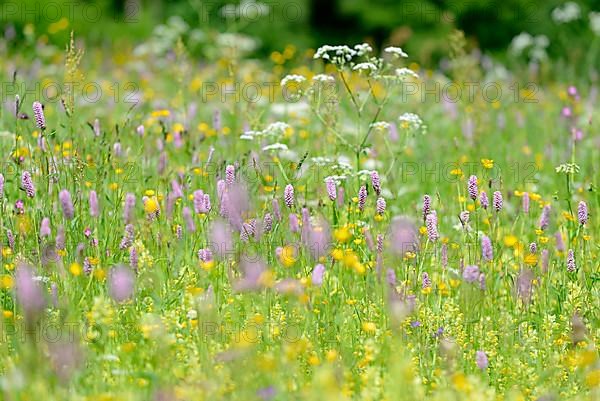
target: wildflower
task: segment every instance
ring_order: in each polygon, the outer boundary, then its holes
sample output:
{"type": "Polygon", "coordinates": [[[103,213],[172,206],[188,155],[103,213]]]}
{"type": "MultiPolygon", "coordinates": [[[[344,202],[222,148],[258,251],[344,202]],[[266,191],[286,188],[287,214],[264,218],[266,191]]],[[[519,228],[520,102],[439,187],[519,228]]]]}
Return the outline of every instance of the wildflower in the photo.
{"type": "Polygon", "coordinates": [[[431,281],[427,272],[423,272],[422,275],[422,287],[423,289],[430,288],[431,286],[431,281]]]}
{"type": "Polygon", "coordinates": [[[129,257],[130,263],[130,267],[135,271],[139,270],[138,269],[138,260],[139,260],[137,251],[135,247],[131,247],[129,257]]]}
{"type": "Polygon", "coordinates": [[[470,197],[472,200],[476,200],[478,196],[477,178],[475,175],[471,175],[468,181],[468,193],[470,197]]]}
{"type": "Polygon", "coordinates": [[[134,228],[132,224],[127,224],[125,227],[125,233],[120,243],[119,248],[123,250],[124,249],[129,248],[132,244],[134,240],[135,234],[134,228]]]}
{"type": "Polygon", "coordinates": [[[549,252],[547,249],[543,249],[541,254],[542,256],[542,270],[543,272],[547,272],[549,264],[549,252]]]}
{"type": "Polygon", "coordinates": [[[419,116],[413,113],[403,113],[398,119],[400,123],[400,127],[406,130],[413,131],[419,131],[423,134],[427,133],[427,127],[419,116]]]}
{"type": "Polygon", "coordinates": [[[71,200],[71,196],[68,190],[62,189],[59,194],[59,198],[62,208],[64,217],[69,220],[73,218],[74,216],[74,212],[73,205],[71,200]]]}
{"type": "Polygon", "coordinates": [[[273,214],[275,218],[277,221],[281,221],[281,213],[279,203],[277,199],[273,199],[272,202],[273,214]]]}
{"type": "Polygon", "coordinates": [[[371,179],[373,188],[375,192],[378,196],[381,194],[381,186],[380,179],[379,175],[377,171],[372,171],[371,174],[371,179]]]}
{"type": "Polygon", "coordinates": [[[401,58],[407,58],[408,56],[400,47],[396,47],[390,46],[384,49],[384,52],[392,55],[397,58],[403,57],[401,58]]]}
{"type": "Polygon", "coordinates": [[[487,369],[488,365],[488,359],[486,354],[484,351],[478,350],[476,353],[476,363],[477,367],[481,370],[483,370],[487,369]]]}
{"type": "Polygon", "coordinates": [[[564,241],[562,235],[560,231],[557,231],[555,234],[556,245],[556,249],[561,252],[562,252],[565,250],[565,246],[564,241]]]}
{"type": "Polygon", "coordinates": [[[386,207],[386,202],[384,198],[383,197],[379,197],[376,202],[376,208],[377,214],[382,215],[385,213],[386,207]]]}
{"type": "Polygon", "coordinates": [[[125,223],[130,223],[133,219],[133,214],[135,206],[136,200],[135,195],[131,193],[127,193],[125,197],[124,208],[123,214],[125,223]]]}
{"type": "Polygon", "coordinates": [[[136,127],[136,133],[141,137],[143,137],[145,132],[145,128],[144,125],[140,125],[136,127]]]}
{"type": "Polygon", "coordinates": [[[423,218],[425,219],[426,215],[430,213],[431,209],[431,197],[427,194],[423,196],[423,204],[422,208],[423,218]]]}
{"type": "Polygon", "coordinates": [[[464,268],[463,273],[463,279],[468,283],[472,283],[478,280],[479,279],[480,271],[478,266],[474,265],[469,265],[464,268]]]}
{"type": "Polygon", "coordinates": [[[290,213],[289,218],[289,227],[290,231],[294,233],[299,231],[299,223],[297,215],[294,213],[290,213]]]}
{"type": "Polygon", "coordinates": [[[109,278],[108,283],[110,296],[117,302],[121,303],[132,297],[134,290],[134,276],[130,269],[122,265],[117,266],[112,268],[109,274],[109,278]]]}
{"type": "Polygon", "coordinates": [[[533,243],[530,243],[529,248],[531,254],[536,254],[537,252],[537,244],[535,242],[531,242],[533,243]]]}
{"type": "Polygon", "coordinates": [[[44,130],[46,129],[46,123],[43,109],[43,105],[39,102],[35,101],[32,106],[35,120],[36,124],[39,129],[44,130]]]}
{"type": "Polygon", "coordinates": [[[344,203],[344,198],[345,192],[343,187],[338,187],[337,194],[337,201],[338,207],[342,207],[344,203]]]}
{"type": "Polygon", "coordinates": [[[489,206],[489,200],[486,192],[485,191],[481,191],[479,195],[479,198],[481,206],[485,209],[487,209],[489,206]]]}
{"type": "Polygon", "coordinates": [[[486,288],[486,284],[485,275],[484,273],[480,273],[479,278],[479,284],[480,290],[484,291],[486,288]]]}
{"type": "Polygon", "coordinates": [[[532,294],[532,290],[533,272],[530,270],[526,269],[521,271],[517,279],[517,294],[523,302],[527,303],[530,301],[532,294]]]}
{"type": "Polygon", "coordinates": [[[92,190],[89,194],[89,202],[90,216],[93,217],[97,217],[99,216],[99,212],[98,199],[96,191],[92,190]]]}
{"type": "Polygon", "coordinates": [[[530,200],[528,192],[524,192],[523,194],[522,201],[522,209],[525,214],[529,213],[530,205],[530,200]]]}
{"type": "Polygon", "coordinates": [[[21,179],[21,185],[24,190],[25,190],[27,197],[32,198],[35,196],[35,187],[34,187],[30,173],[27,171],[23,171],[21,179]]]}
{"type": "Polygon", "coordinates": [[[487,261],[489,261],[493,260],[493,250],[490,238],[485,235],[483,235],[481,239],[482,255],[483,259],[487,261]]]}
{"type": "Polygon", "coordinates": [[[15,280],[16,298],[28,319],[32,319],[37,315],[42,312],[46,306],[46,302],[42,288],[35,279],[33,268],[28,265],[23,263],[17,269],[15,275],[15,280]]]}
{"type": "Polygon", "coordinates": [[[231,185],[234,183],[235,177],[235,168],[233,165],[229,165],[226,167],[226,171],[225,182],[227,185],[231,185]]]}
{"type": "Polygon", "coordinates": [[[196,230],[192,215],[190,208],[186,206],[187,207],[184,207],[182,212],[184,220],[186,224],[186,228],[188,232],[192,233],[196,230]]]}
{"type": "Polygon", "coordinates": [[[395,74],[398,79],[402,81],[409,77],[414,79],[418,79],[420,77],[419,76],[416,72],[409,68],[398,68],[395,70],[395,74]]]}
{"type": "Polygon", "coordinates": [[[539,223],[539,227],[541,230],[545,230],[549,225],[550,219],[550,213],[551,209],[550,205],[547,205],[543,208],[539,223]]]}
{"type": "Polygon", "coordinates": [[[362,185],[359,190],[358,195],[358,207],[360,211],[363,211],[366,203],[367,194],[367,190],[365,185],[362,185]]]}
{"type": "Polygon", "coordinates": [[[331,201],[333,201],[337,198],[336,185],[335,180],[331,177],[327,177],[325,180],[327,193],[331,201]]]}
{"type": "Polygon", "coordinates": [[[311,281],[313,285],[317,286],[321,286],[323,281],[323,277],[325,270],[325,266],[322,264],[317,264],[313,270],[311,277],[311,281]]]}
{"type": "Polygon", "coordinates": [[[49,218],[45,217],[44,217],[41,222],[40,226],[40,230],[39,232],[41,237],[48,237],[51,235],[50,222],[49,218]]]}
{"type": "Polygon", "coordinates": [[[587,205],[585,201],[580,201],[578,205],[578,218],[579,222],[581,225],[585,225],[587,223],[588,219],[588,210],[587,205]]]}
{"type": "Polygon", "coordinates": [[[492,169],[494,165],[494,161],[490,159],[481,159],[481,163],[484,168],[488,169],[492,169]]]}
{"type": "Polygon", "coordinates": [[[0,173],[0,201],[4,196],[4,191],[5,179],[3,175],[3,174],[0,173]]]}
{"type": "Polygon", "coordinates": [[[273,220],[271,213],[265,213],[264,217],[263,218],[263,233],[268,233],[272,230],[273,220]]]}
{"type": "Polygon", "coordinates": [[[466,228],[468,224],[470,215],[469,211],[462,211],[459,216],[459,219],[464,229],[465,228],[466,228]]]}
{"type": "Polygon", "coordinates": [[[156,198],[154,197],[144,197],[143,200],[143,204],[144,210],[148,216],[153,217],[157,217],[160,212],[160,207],[158,202],[156,198]]]}
{"type": "Polygon", "coordinates": [[[208,194],[204,194],[203,199],[203,207],[201,210],[202,213],[208,213],[211,209],[211,204],[210,195],[208,194]]]}
{"type": "Polygon", "coordinates": [[[66,245],[65,231],[64,226],[60,225],[57,230],[55,241],[56,248],[59,250],[64,250],[66,245]]]}
{"type": "Polygon", "coordinates": [[[503,204],[503,199],[502,195],[500,191],[495,191],[493,194],[493,206],[496,211],[496,212],[500,212],[502,210],[503,204]]]}
{"type": "Polygon", "coordinates": [[[576,269],[576,263],[573,250],[571,249],[568,250],[567,259],[567,263],[566,261],[567,267],[567,271],[570,272],[574,272],[576,269]]]}
{"type": "Polygon", "coordinates": [[[197,190],[193,192],[193,201],[194,209],[195,213],[199,214],[200,213],[204,213],[204,192],[201,190],[197,190]]]}
{"type": "Polygon", "coordinates": [[[380,255],[383,251],[384,243],[384,237],[382,234],[378,234],[377,237],[377,251],[380,255]]]}
{"type": "Polygon", "coordinates": [[[285,186],[284,193],[284,201],[286,205],[288,208],[292,208],[292,207],[294,203],[294,190],[293,185],[289,184],[285,186]]]}
{"type": "Polygon", "coordinates": [[[356,51],[345,45],[334,46],[328,45],[324,45],[317,49],[313,57],[315,59],[321,59],[326,60],[335,65],[342,67],[351,61],[354,56],[358,55],[356,51]]]}
{"type": "Polygon", "coordinates": [[[441,264],[443,268],[446,268],[448,264],[448,247],[446,243],[443,243],[441,249],[441,264]]]}
{"type": "Polygon", "coordinates": [[[436,240],[440,237],[439,236],[437,228],[437,216],[435,212],[435,211],[430,212],[426,217],[426,227],[429,240],[433,242],[438,241],[436,240]]]}

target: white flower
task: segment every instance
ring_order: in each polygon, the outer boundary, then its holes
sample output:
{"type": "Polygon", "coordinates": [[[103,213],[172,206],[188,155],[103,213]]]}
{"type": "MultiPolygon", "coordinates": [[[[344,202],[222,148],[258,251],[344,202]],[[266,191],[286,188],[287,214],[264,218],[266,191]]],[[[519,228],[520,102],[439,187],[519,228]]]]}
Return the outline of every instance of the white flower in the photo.
{"type": "Polygon", "coordinates": [[[284,88],[288,83],[292,82],[298,84],[299,84],[306,81],[306,79],[303,75],[289,74],[291,75],[287,75],[281,80],[280,85],[284,88]]]}
{"type": "Polygon", "coordinates": [[[324,180],[324,182],[327,182],[328,180],[332,180],[337,184],[335,185],[340,185],[342,181],[346,180],[348,176],[344,175],[332,175],[327,177],[324,180]]]}
{"type": "Polygon", "coordinates": [[[279,143],[275,143],[266,146],[261,149],[264,151],[287,151],[288,149],[287,145],[279,143]]]}
{"type": "Polygon", "coordinates": [[[391,47],[386,47],[384,50],[385,53],[391,54],[395,57],[399,58],[402,57],[407,58],[408,56],[400,47],[396,47],[390,46],[391,47]]]}
{"type": "Polygon", "coordinates": [[[411,77],[417,79],[419,78],[418,74],[412,70],[408,68],[399,68],[395,70],[396,76],[402,80],[407,79],[405,78],[411,77]]]}
{"type": "Polygon", "coordinates": [[[420,117],[416,114],[412,113],[403,113],[398,119],[400,123],[400,128],[411,131],[415,131],[419,130],[422,134],[426,133],[427,128],[420,117]]]}
{"type": "Polygon", "coordinates": [[[553,10],[551,16],[555,23],[560,24],[568,23],[575,20],[579,19],[581,15],[581,11],[580,7],[577,3],[569,1],[570,2],[565,3],[562,7],[558,7],[553,10]]]}
{"type": "Polygon", "coordinates": [[[362,56],[373,51],[372,47],[368,44],[366,43],[361,43],[363,44],[358,44],[354,46],[355,51],[356,49],[357,56],[362,56]]]}
{"type": "Polygon", "coordinates": [[[289,128],[290,130],[290,125],[286,123],[277,121],[270,124],[261,132],[265,135],[275,136],[284,134],[289,128]]]}
{"type": "Polygon", "coordinates": [[[377,70],[377,66],[374,64],[370,62],[362,62],[364,63],[359,63],[355,65],[352,69],[355,71],[375,71],[377,70]]]}
{"type": "Polygon", "coordinates": [[[590,12],[588,15],[590,23],[590,29],[594,32],[596,36],[600,36],[600,12],[590,12]]]}
{"type": "Polygon", "coordinates": [[[512,39],[510,46],[510,50],[513,54],[518,55],[522,54],[525,49],[533,44],[533,38],[528,32],[523,32],[518,35],[512,39]]]}
{"type": "Polygon", "coordinates": [[[325,157],[315,157],[311,158],[311,160],[315,165],[323,166],[332,163],[332,159],[325,157]]]}
{"type": "Polygon", "coordinates": [[[314,76],[313,76],[312,80],[315,82],[320,82],[324,83],[329,82],[335,82],[335,78],[332,76],[325,74],[318,74],[314,76]]]}
{"type": "Polygon", "coordinates": [[[345,45],[334,46],[328,45],[324,45],[317,50],[313,57],[315,59],[321,59],[326,60],[335,65],[342,66],[351,61],[354,56],[356,56],[357,52],[349,47],[345,45]]]}
{"type": "Polygon", "coordinates": [[[391,124],[387,122],[383,121],[377,121],[379,122],[375,122],[370,125],[371,127],[372,128],[379,131],[388,131],[391,126],[391,124]]]}

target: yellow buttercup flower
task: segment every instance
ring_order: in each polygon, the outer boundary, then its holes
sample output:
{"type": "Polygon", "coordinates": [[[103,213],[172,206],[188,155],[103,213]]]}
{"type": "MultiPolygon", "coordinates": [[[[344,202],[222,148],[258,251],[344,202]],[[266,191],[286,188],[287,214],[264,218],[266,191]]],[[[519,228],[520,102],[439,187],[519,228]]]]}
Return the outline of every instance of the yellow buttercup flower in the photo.
{"type": "Polygon", "coordinates": [[[494,161],[490,159],[484,159],[486,158],[482,159],[481,158],[481,163],[484,168],[488,169],[492,169],[494,166],[494,161]]]}

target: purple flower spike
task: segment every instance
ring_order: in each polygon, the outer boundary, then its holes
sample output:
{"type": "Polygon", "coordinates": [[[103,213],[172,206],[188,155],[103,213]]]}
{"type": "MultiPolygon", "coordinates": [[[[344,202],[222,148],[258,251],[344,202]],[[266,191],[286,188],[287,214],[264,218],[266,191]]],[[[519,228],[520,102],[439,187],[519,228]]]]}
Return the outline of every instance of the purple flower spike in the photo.
{"type": "Polygon", "coordinates": [[[381,184],[379,175],[377,171],[372,171],[371,176],[372,185],[375,192],[378,196],[381,194],[381,184]]]}
{"type": "Polygon", "coordinates": [[[468,192],[469,196],[472,200],[476,200],[478,196],[477,178],[475,175],[471,175],[468,180],[468,192]]]}
{"type": "Polygon", "coordinates": [[[490,238],[485,235],[483,235],[481,239],[482,255],[483,259],[487,261],[489,261],[493,260],[493,251],[492,244],[490,238]]]}
{"type": "Polygon", "coordinates": [[[502,195],[500,191],[495,191],[493,194],[493,205],[496,212],[500,212],[502,210],[503,204],[503,199],[502,195]]]}
{"type": "Polygon", "coordinates": [[[325,180],[327,193],[330,200],[332,201],[336,200],[337,196],[336,184],[334,179],[328,176],[325,180]]]}
{"type": "Polygon", "coordinates": [[[580,224],[585,226],[588,220],[588,209],[587,205],[585,201],[580,201],[578,205],[578,219],[580,224]]]}
{"type": "Polygon", "coordinates": [[[39,102],[35,101],[32,106],[35,120],[36,124],[39,129],[44,130],[46,129],[46,122],[43,109],[43,105],[39,102]]]}
{"type": "Polygon", "coordinates": [[[366,203],[367,194],[367,190],[365,185],[364,185],[360,187],[358,194],[358,207],[360,211],[363,211],[366,203]]]}
{"type": "Polygon", "coordinates": [[[62,189],[59,194],[59,198],[63,212],[64,217],[69,220],[71,220],[74,216],[74,210],[71,198],[71,196],[68,190],[62,189]]]}
{"type": "Polygon", "coordinates": [[[34,197],[36,192],[33,183],[31,176],[31,174],[27,171],[23,171],[21,179],[21,185],[22,187],[26,193],[27,197],[32,198],[34,197]]]}
{"type": "Polygon", "coordinates": [[[293,185],[289,184],[285,186],[284,193],[284,200],[285,204],[288,208],[292,208],[294,204],[294,190],[293,185]]]}
{"type": "Polygon", "coordinates": [[[131,298],[134,292],[134,284],[135,284],[133,272],[128,268],[122,265],[114,267],[111,271],[110,270],[108,283],[110,296],[117,302],[121,303],[131,298]]]}

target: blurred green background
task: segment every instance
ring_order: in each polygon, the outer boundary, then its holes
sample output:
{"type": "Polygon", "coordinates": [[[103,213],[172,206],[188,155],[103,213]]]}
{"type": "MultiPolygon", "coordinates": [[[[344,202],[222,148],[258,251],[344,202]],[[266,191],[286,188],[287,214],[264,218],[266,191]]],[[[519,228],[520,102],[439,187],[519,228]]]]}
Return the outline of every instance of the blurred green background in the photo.
{"type": "Polygon", "coordinates": [[[514,56],[529,61],[547,57],[557,63],[594,65],[597,60],[598,37],[600,33],[600,12],[600,0],[575,1],[489,0],[448,1],[444,0],[403,1],[399,0],[220,0],[4,0],[0,6],[0,25],[10,46],[19,47],[28,41],[41,40],[63,46],[71,30],[79,37],[84,37],[88,45],[105,46],[140,43],[153,38],[160,50],[168,51],[175,38],[181,37],[189,50],[201,56],[204,48],[214,37],[213,32],[232,32],[246,34],[257,40],[250,50],[257,57],[281,51],[290,43],[300,49],[317,47],[323,44],[354,43],[368,41],[376,46],[395,45],[404,47],[414,59],[425,65],[437,64],[448,52],[448,36],[455,29],[463,30],[470,46],[505,59],[510,55],[506,50],[512,45],[514,56]],[[515,39],[522,32],[525,36],[515,39]]]}

